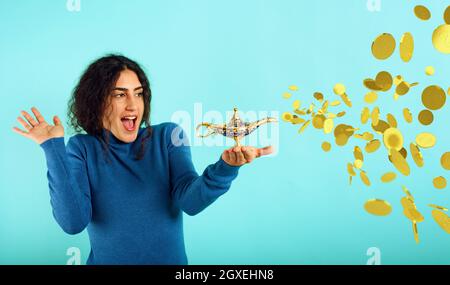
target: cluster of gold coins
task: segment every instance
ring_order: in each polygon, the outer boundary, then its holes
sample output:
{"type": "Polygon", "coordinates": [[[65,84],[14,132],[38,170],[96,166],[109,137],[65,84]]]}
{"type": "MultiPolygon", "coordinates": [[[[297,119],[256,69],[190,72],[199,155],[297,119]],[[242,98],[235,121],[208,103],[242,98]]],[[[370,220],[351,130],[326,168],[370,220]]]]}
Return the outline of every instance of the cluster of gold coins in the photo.
{"type": "MultiPolygon", "coordinates": [[[[416,165],[420,168],[424,166],[423,150],[432,148],[436,143],[436,138],[433,134],[426,132],[419,133],[413,142],[406,144],[399,126],[401,122],[397,120],[393,114],[387,113],[385,119],[377,106],[371,110],[367,107],[362,108],[360,120],[362,125],[370,124],[373,132],[358,132],[360,129],[348,124],[335,124],[335,120],[345,116],[346,112],[332,110],[343,102],[349,108],[354,107],[344,84],[336,84],[333,89],[334,94],[340,97],[340,100],[326,100],[325,96],[319,92],[312,94],[316,102],[302,107],[300,100],[295,100],[292,105],[293,112],[286,112],[282,114],[283,121],[296,125],[301,125],[298,132],[302,133],[310,125],[326,134],[333,134],[335,144],[340,147],[347,145],[351,138],[366,141],[364,149],[365,153],[376,153],[383,144],[388,159],[395,169],[404,176],[409,176],[411,171],[410,166],[407,160],[408,152],[405,146],[408,146],[410,156],[416,165]]],[[[388,71],[381,71],[376,74],[374,78],[367,78],[363,80],[363,85],[369,90],[364,97],[364,102],[368,104],[375,104],[380,92],[394,91],[393,100],[398,100],[420,84],[416,82],[409,83],[402,75],[392,76],[388,71]]],[[[425,126],[430,125],[434,120],[434,112],[444,108],[446,101],[446,95],[444,89],[437,85],[430,85],[423,90],[421,98],[424,109],[417,114],[418,121],[425,126]]],[[[394,37],[388,33],[383,33],[375,38],[371,47],[372,55],[379,60],[386,60],[394,54],[397,45],[394,37]]],[[[444,24],[436,28],[432,36],[433,45],[439,52],[450,53],[450,5],[444,12],[444,24]]],[[[419,243],[419,237],[417,224],[424,221],[424,217],[417,209],[414,198],[404,186],[405,197],[400,200],[404,215],[411,221],[415,240],[419,243]]],[[[353,150],[354,161],[346,165],[350,184],[359,171],[360,180],[367,186],[372,186],[368,173],[363,170],[364,160],[364,153],[362,148],[355,146],[353,150]]],[[[388,216],[392,211],[392,207],[389,202],[379,199],[371,199],[365,203],[364,208],[368,213],[379,216],[388,216]]],[[[400,59],[405,62],[409,62],[414,56],[414,36],[408,32],[403,34],[399,46],[400,59]]],[[[433,208],[432,216],[439,226],[450,235],[450,217],[445,214],[446,208],[434,205],[429,206],[433,208]]],[[[415,15],[422,20],[427,20],[431,18],[431,13],[426,7],[419,5],[414,8],[415,15]]],[[[433,178],[433,186],[438,189],[444,189],[447,185],[446,179],[442,176],[433,178]]],[[[396,180],[397,173],[390,171],[383,174],[380,179],[384,184],[396,180]]],[[[441,166],[446,170],[450,170],[450,152],[445,152],[441,157],[441,166]]],[[[410,125],[414,120],[414,116],[408,108],[403,108],[403,120],[410,125]]],[[[284,99],[292,98],[292,92],[296,92],[300,89],[294,85],[289,87],[290,91],[283,94],[284,99]]],[[[330,142],[324,141],[321,148],[326,152],[330,151],[332,146],[330,142]]],[[[425,67],[425,73],[430,76],[434,74],[435,70],[432,66],[425,67]]]]}

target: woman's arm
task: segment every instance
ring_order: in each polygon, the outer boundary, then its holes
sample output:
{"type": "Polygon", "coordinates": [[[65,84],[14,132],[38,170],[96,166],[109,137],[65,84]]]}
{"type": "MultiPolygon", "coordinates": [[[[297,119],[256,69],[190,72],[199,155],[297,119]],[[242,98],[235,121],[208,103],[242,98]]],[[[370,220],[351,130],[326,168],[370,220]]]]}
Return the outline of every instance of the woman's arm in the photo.
{"type": "Polygon", "coordinates": [[[70,234],[75,234],[81,232],[87,225],[91,218],[92,211],[91,207],[90,192],[86,169],[85,162],[81,149],[75,138],[71,138],[68,143],[67,150],[64,144],[64,129],[60,120],[57,116],[53,117],[54,126],[46,122],[37,108],[33,107],[32,111],[36,118],[35,120],[28,112],[21,111],[21,115],[26,119],[24,120],[21,116],[17,118],[18,122],[26,129],[24,130],[14,127],[13,131],[23,136],[36,142],[44,149],[47,161],[48,170],[47,175],[49,182],[51,201],[54,217],[64,231],[70,234]]]}

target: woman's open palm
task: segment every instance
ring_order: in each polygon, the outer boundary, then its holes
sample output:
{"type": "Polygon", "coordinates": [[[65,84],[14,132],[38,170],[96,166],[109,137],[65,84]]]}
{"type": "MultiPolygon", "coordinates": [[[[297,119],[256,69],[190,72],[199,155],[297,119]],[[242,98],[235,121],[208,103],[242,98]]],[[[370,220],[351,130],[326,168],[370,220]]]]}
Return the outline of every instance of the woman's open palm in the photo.
{"type": "Polygon", "coordinates": [[[25,131],[20,129],[16,127],[13,128],[13,131],[27,138],[31,139],[37,143],[40,144],[51,138],[62,137],[64,136],[64,128],[59,118],[56,116],[53,117],[53,121],[54,125],[50,125],[46,122],[41,114],[36,107],[31,108],[31,109],[36,118],[36,120],[25,111],[21,111],[21,115],[25,117],[26,121],[21,117],[17,118],[18,122],[27,130],[25,131]]]}

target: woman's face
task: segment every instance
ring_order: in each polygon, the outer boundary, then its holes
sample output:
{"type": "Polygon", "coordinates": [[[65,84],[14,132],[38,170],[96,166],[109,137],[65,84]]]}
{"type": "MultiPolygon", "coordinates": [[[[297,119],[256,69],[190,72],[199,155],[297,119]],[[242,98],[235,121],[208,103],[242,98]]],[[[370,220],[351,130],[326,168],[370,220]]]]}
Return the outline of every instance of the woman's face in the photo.
{"type": "Polygon", "coordinates": [[[143,89],[139,80],[135,72],[127,69],[121,72],[114,89],[106,101],[106,109],[103,118],[103,128],[110,130],[115,137],[124,142],[129,143],[136,140],[140,124],[143,116],[144,108],[143,89]]]}

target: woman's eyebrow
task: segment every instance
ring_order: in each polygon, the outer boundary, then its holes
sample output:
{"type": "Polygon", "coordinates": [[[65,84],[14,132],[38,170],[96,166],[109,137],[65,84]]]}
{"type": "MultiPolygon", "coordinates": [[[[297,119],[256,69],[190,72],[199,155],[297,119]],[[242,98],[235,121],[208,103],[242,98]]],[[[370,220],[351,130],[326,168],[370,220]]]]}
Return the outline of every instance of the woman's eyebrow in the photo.
{"type": "MultiPolygon", "coordinates": [[[[127,91],[129,90],[126,88],[120,87],[116,87],[112,90],[127,91]]],[[[134,88],[134,91],[141,89],[143,89],[143,87],[141,86],[134,88]]]]}

